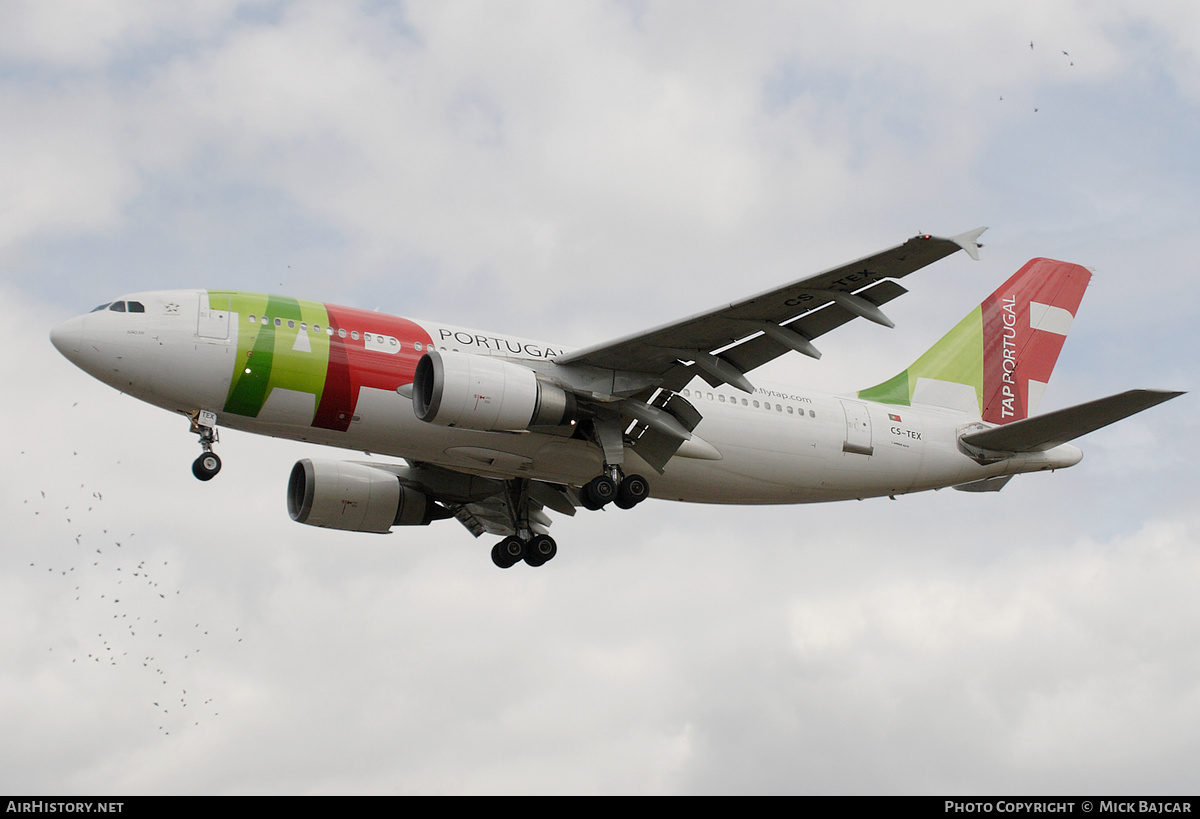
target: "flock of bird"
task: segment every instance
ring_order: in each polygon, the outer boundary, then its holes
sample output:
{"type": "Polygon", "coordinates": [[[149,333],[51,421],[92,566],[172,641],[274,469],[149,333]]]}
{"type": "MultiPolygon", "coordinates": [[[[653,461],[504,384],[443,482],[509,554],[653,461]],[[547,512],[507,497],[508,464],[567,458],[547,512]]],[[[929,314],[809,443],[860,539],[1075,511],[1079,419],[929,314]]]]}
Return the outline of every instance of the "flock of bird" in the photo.
{"type": "MultiPolygon", "coordinates": [[[[1060,49],[1061,57],[1065,59],[1069,67],[1074,67],[1075,64],[1069,53],[1065,50],[1060,49]]],[[[1031,52],[1035,50],[1035,44],[1032,39],[1029,44],[1029,48],[1031,52]]],[[[1033,106],[1033,113],[1038,113],[1040,109],[1038,106],[1033,106]]],[[[999,101],[1004,102],[1004,97],[1002,93],[999,97],[999,101]]]]}
{"type": "MultiPolygon", "coordinates": [[[[171,567],[169,550],[139,541],[129,519],[114,524],[103,493],[82,483],[74,490],[31,488],[22,505],[35,522],[39,542],[26,545],[27,569],[46,580],[31,586],[40,610],[29,613],[39,625],[52,631],[54,641],[47,649],[59,661],[98,675],[101,668],[134,670],[135,683],[127,674],[120,677],[120,685],[142,692],[146,706],[155,710],[158,730],[165,736],[219,715],[214,697],[196,695],[205,670],[194,666],[213,648],[223,651],[243,642],[240,627],[211,627],[196,621],[193,606],[186,604],[180,574],[171,567]]],[[[96,708],[107,709],[109,703],[96,702],[96,708]]],[[[95,681],[107,685],[111,677],[95,681]]]]}

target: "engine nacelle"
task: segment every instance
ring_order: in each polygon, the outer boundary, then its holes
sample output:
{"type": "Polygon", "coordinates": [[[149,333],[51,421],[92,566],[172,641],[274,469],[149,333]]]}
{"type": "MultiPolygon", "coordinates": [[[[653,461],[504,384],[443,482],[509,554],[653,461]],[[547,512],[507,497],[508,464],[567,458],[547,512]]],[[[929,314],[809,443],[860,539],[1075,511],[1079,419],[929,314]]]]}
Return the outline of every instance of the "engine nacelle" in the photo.
{"type": "Polygon", "coordinates": [[[287,496],[288,511],[293,520],[309,525],[360,532],[387,533],[393,525],[425,525],[446,512],[421,492],[403,486],[395,474],[357,463],[304,459],[296,463],[290,475],[287,496]]]}
{"type": "Polygon", "coordinates": [[[533,370],[501,359],[449,351],[431,351],[424,354],[417,364],[412,391],[414,412],[420,420],[444,426],[489,431],[511,431],[526,430],[533,426],[554,426],[569,423],[576,415],[576,402],[573,394],[540,379],[533,370]]]}

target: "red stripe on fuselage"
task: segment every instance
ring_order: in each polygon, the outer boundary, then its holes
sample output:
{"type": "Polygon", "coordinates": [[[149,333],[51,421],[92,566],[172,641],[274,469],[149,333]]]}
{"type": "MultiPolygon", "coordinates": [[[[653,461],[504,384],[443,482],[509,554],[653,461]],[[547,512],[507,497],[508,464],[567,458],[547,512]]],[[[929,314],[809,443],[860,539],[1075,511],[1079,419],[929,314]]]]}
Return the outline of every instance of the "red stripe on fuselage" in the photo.
{"type": "Polygon", "coordinates": [[[412,383],[417,363],[426,350],[431,348],[432,340],[423,328],[408,319],[355,309],[326,305],[329,325],[335,332],[330,339],[329,361],[322,396],[312,426],[341,431],[347,430],[352,420],[362,387],[393,391],[399,387],[412,383]],[[368,348],[366,334],[387,339],[382,350],[368,348]],[[399,349],[393,353],[390,339],[395,339],[399,349]]]}

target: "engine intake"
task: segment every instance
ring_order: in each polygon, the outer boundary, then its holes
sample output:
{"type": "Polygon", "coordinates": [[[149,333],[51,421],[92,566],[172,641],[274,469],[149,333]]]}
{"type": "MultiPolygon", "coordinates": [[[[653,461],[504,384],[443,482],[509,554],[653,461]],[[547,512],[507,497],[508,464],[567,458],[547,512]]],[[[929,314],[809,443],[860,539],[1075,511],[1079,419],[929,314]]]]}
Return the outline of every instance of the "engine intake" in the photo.
{"type": "Polygon", "coordinates": [[[414,412],[420,420],[438,425],[488,431],[520,431],[535,426],[556,426],[570,423],[577,415],[576,401],[573,394],[543,380],[532,370],[502,359],[449,351],[429,351],[422,356],[416,368],[412,392],[414,412]]]}
{"type": "Polygon", "coordinates": [[[392,526],[423,525],[450,514],[422,492],[403,486],[395,474],[357,463],[303,459],[294,465],[288,483],[287,504],[290,517],[296,522],[320,527],[362,532],[387,533],[392,526]]]}

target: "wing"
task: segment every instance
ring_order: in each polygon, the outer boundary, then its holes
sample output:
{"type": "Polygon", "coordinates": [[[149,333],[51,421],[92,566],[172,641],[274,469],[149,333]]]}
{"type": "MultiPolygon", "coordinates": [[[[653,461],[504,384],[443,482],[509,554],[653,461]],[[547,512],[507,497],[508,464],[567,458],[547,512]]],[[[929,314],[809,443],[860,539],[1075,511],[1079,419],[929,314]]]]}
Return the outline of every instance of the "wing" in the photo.
{"type": "Polygon", "coordinates": [[[554,359],[558,365],[583,365],[660,377],[663,388],[678,390],[698,373],[713,385],[725,382],[751,393],[754,389],[744,374],[791,350],[817,358],[821,356],[811,341],[858,316],[891,327],[879,307],[907,291],[895,281],[961,249],[978,259],[978,237],[987,229],[982,227],[947,239],[923,234],[891,249],[716,309],[610,342],[585,348],[554,359]]]}

